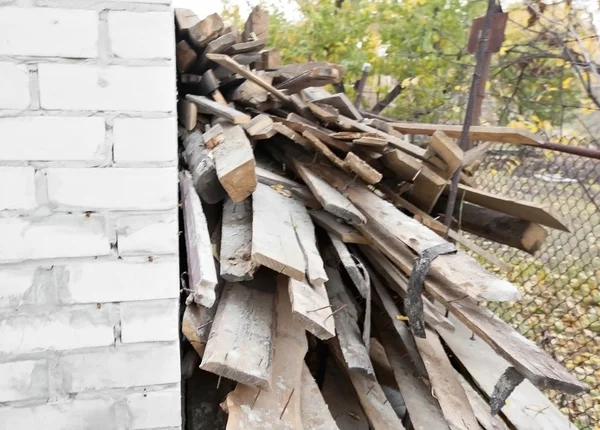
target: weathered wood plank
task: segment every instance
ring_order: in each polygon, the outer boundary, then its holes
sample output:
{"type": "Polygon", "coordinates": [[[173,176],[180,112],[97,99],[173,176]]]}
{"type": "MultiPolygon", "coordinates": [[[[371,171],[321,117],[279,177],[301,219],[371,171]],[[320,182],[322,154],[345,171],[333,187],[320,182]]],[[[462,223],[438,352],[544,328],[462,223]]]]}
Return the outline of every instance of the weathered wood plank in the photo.
{"type": "Polygon", "coordinates": [[[509,430],[506,424],[500,416],[492,416],[490,409],[490,406],[481,396],[465,379],[461,374],[457,372],[457,376],[463,387],[479,423],[486,430],[509,430]]]}
{"type": "Polygon", "coordinates": [[[282,273],[295,279],[301,281],[305,278],[306,262],[303,252],[297,240],[286,198],[282,196],[276,191],[264,184],[258,184],[253,196],[253,225],[252,248],[252,260],[277,272],[282,273]],[[277,211],[272,210],[277,207],[277,211]]]}
{"type": "Polygon", "coordinates": [[[361,136],[361,137],[353,140],[353,143],[359,145],[375,149],[381,148],[385,148],[388,144],[387,140],[377,137],[365,136],[361,136]]]}
{"type": "Polygon", "coordinates": [[[331,312],[329,299],[324,285],[312,286],[305,281],[298,281],[289,277],[289,285],[288,289],[292,307],[292,312],[296,321],[312,334],[320,339],[325,340],[332,338],[335,334],[335,325],[334,318],[330,318],[331,312]]]}
{"type": "Polygon", "coordinates": [[[252,238],[252,199],[249,197],[244,200],[236,204],[229,197],[225,202],[223,207],[221,240],[220,253],[220,269],[221,277],[229,281],[243,281],[252,279],[255,272],[258,266],[251,258],[252,238]]]}
{"type": "Polygon", "coordinates": [[[218,14],[214,13],[201,20],[201,21],[188,28],[188,33],[189,39],[197,48],[202,49],[210,42],[218,37],[224,26],[222,19],[218,14]]]}
{"type": "Polygon", "coordinates": [[[223,124],[222,126],[224,130],[223,142],[213,149],[213,153],[217,176],[221,184],[228,194],[234,203],[240,202],[252,194],[256,188],[257,182],[255,170],[256,164],[252,147],[243,129],[239,126],[234,126],[223,124]]]}
{"type": "Polygon", "coordinates": [[[302,370],[302,375],[301,408],[302,424],[304,430],[340,430],[333,418],[320,390],[308,368],[305,363],[302,370]]]}
{"type": "Polygon", "coordinates": [[[430,148],[446,163],[447,167],[444,178],[446,179],[450,179],[454,173],[460,166],[464,157],[464,154],[461,148],[457,145],[455,141],[453,140],[442,131],[436,131],[433,135],[430,141],[430,148]]]}
{"type": "MultiPolygon", "coordinates": [[[[210,309],[203,306],[191,303],[186,306],[182,320],[182,332],[200,357],[204,356],[205,349],[210,333],[211,328],[218,306],[213,305],[210,309]]],[[[222,286],[216,286],[216,303],[218,303],[221,294],[222,286]]]]}
{"type": "Polygon", "coordinates": [[[300,134],[283,124],[284,123],[276,122],[273,125],[273,129],[278,133],[286,137],[296,143],[297,143],[305,148],[310,148],[310,141],[300,134]]]}
{"type": "Polygon", "coordinates": [[[267,43],[267,39],[258,39],[251,41],[243,42],[234,44],[226,51],[227,55],[232,55],[234,56],[242,54],[254,53],[258,54],[253,58],[260,59],[260,55],[259,51],[263,49],[267,43]]]}
{"type": "Polygon", "coordinates": [[[188,303],[193,302],[209,308],[213,306],[216,299],[215,288],[218,282],[210,237],[200,199],[193,186],[191,175],[185,171],[180,174],[181,197],[183,206],[188,266],[188,274],[191,292],[187,299],[188,303]]]}
{"type": "Polygon", "coordinates": [[[196,14],[192,10],[183,8],[175,8],[174,13],[176,26],[179,31],[183,33],[187,32],[187,30],[197,24],[200,20],[196,14]]]}
{"type": "Polygon", "coordinates": [[[244,26],[243,39],[245,41],[251,41],[257,39],[268,39],[268,33],[269,13],[259,6],[256,6],[249,15],[244,26]]]}
{"type": "Polygon", "coordinates": [[[329,233],[335,236],[345,243],[362,244],[369,244],[370,242],[353,227],[345,223],[344,221],[328,212],[321,210],[314,210],[309,212],[315,223],[324,229],[329,233]]]}
{"type": "Polygon", "coordinates": [[[366,183],[370,185],[380,182],[383,177],[383,175],[375,169],[370,166],[363,160],[355,154],[350,151],[346,156],[344,161],[350,169],[355,173],[366,183]]]}
{"type": "Polygon", "coordinates": [[[261,183],[269,186],[277,190],[280,189],[287,192],[288,196],[293,196],[303,202],[309,207],[314,208],[321,208],[320,204],[311,192],[309,188],[294,181],[269,170],[258,165],[257,165],[256,170],[257,179],[261,183]]]}
{"type": "Polygon", "coordinates": [[[188,71],[193,67],[196,62],[198,57],[197,54],[189,45],[185,40],[183,40],[176,44],[176,65],[178,73],[184,73],[188,71]]]}
{"type": "Polygon", "coordinates": [[[199,106],[201,110],[206,111],[212,114],[225,119],[234,124],[248,124],[251,120],[252,117],[226,105],[216,102],[205,97],[188,94],[185,98],[199,106]]]}
{"type": "Polygon", "coordinates": [[[269,115],[263,114],[259,114],[252,119],[249,123],[244,125],[245,130],[249,136],[254,137],[260,134],[267,128],[273,125],[273,121],[269,115]]]}
{"type": "Polygon", "coordinates": [[[344,93],[337,93],[326,97],[317,99],[312,101],[328,105],[335,107],[341,114],[349,117],[355,119],[353,120],[362,121],[363,117],[360,113],[344,93]]]}
{"type": "Polygon", "coordinates": [[[314,148],[315,149],[329,160],[332,164],[341,169],[345,171],[349,170],[347,164],[334,153],[332,152],[330,148],[326,145],[309,130],[306,130],[301,134],[310,141],[314,148]]]}
{"type": "Polygon", "coordinates": [[[247,385],[269,391],[273,388],[273,362],[274,298],[273,283],[262,289],[249,287],[236,283],[225,284],[213,323],[200,368],[241,383],[247,385]]]}
{"type": "Polygon", "coordinates": [[[197,108],[195,104],[187,100],[179,100],[178,105],[178,117],[180,122],[184,128],[188,131],[192,131],[196,127],[198,114],[197,108]]]}

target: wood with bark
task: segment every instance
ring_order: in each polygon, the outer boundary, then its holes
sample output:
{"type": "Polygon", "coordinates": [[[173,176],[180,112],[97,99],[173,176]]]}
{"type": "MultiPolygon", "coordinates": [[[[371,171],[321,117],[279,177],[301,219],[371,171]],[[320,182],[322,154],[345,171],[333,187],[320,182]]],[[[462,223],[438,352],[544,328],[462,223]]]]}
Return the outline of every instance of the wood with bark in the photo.
{"type": "Polygon", "coordinates": [[[188,297],[187,303],[193,302],[208,308],[212,307],[216,299],[215,288],[218,282],[212,251],[212,247],[202,206],[199,196],[193,186],[192,178],[189,172],[185,171],[180,174],[181,199],[182,199],[187,251],[189,286],[192,291],[188,297]]]}
{"type": "Polygon", "coordinates": [[[215,13],[208,16],[194,25],[188,28],[188,35],[189,39],[198,49],[202,49],[210,42],[218,37],[224,26],[222,19],[218,14],[215,13]]]}
{"type": "Polygon", "coordinates": [[[197,54],[189,45],[185,40],[179,41],[176,46],[176,65],[178,73],[184,73],[188,71],[193,67],[196,62],[198,57],[197,54]]]}
{"type": "Polygon", "coordinates": [[[380,182],[383,177],[383,175],[375,169],[370,166],[363,160],[355,154],[350,151],[346,156],[344,161],[351,171],[355,173],[367,184],[372,185],[380,182]]]}
{"type": "Polygon", "coordinates": [[[229,283],[224,286],[200,368],[249,386],[269,391],[274,388],[273,379],[273,333],[275,328],[274,313],[274,275],[272,281],[262,289],[254,288],[237,283],[229,283]]]}
{"type": "Polygon", "coordinates": [[[222,278],[228,281],[244,281],[252,279],[258,266],[251,258],[252,240],[252,199],[249,197],[238,203],[234,203],[229,197],[226,200],[223,207],[220,254],[220,274],[222,278]]]}
{"type": "Polygon", "coordinates": [[[369,244],[370,242],[352,226],[346,223],[340,218],[335,216],[329,212],[322,210],[314,210],[309,212],[315,223],[324,229],[329,233],[340,239],[343,243],[362,244],[369,244]]]}
{"type": "Polygon", "coordinates": [[[353,104],[344,93],[337,93],[326,97],[317,99],[312,101],[332,106],[338,110],[341,114],[354,119],[358,121],[362,121],[363,117],[353,104]]]}
{"type": "Polygon", "coordinates": [[[246,42],[258,39],[268,39],[268,33],[269,13],[259,6],[256,6],[249,15],[244,26],[243,39],[246,42]]]}
{"type": "Polygon", "coordinates": [[[201,110],[225,119],[234,124],[246,124],[251,121],[251,117],[248,115],[228,106],[211,100],[203,96],[198,96],[187,94],[186,99],[198,105],[201,110]]]}
{"type": "Polygon", "coordinates": [[[305,279],[306,261],[302,249],[296,238],[296,234],[294,229],[287,199],[271,188],[259,183],[253,195],[253,225],[252,248],[252,260],[277,272],[282,273],[295,279],[301,281],[305,279]],[[277,211],[272,210],[277,207],[277,211]]]}
{"type": "Polygon", "coordinates": [[[306,430],[339,430],[339,429],[319,388],[305,363],[302,370],[301,393],[301,413],[303,429],[306,430]]]}
{"type": "Polygon", "coordinates": [[[255,170],[256,164],[252,147],[242,127],[223,124],[224,133],[223,142],[213,149],[212,154],[214,158],[217,176],[221,184],[235,204],[236,203],[242,201],[253,193],[257,185],[257,180],[255,170]]]}
{"type": "MultiPolygon", "coordinates": [[[[269,351],[274,351],[272,358],[272,374],[274,378],[271,390],[262,389],[259,393],[258,388],[242,383],[237,385],[236,389],[227,396],[224,406],[229,414],[227,429],[231,430],[246,429],[303,429],[301,400],[302,396],[302,375],[304,367],[304,357],[308,348],[305,332],[301,326],[293,320],[287,289],[287,277],[279,275],[277,281],[277,286],[275,298],[276,320],[274,324],[274,333],[272,345],[261,343],[263,349],[268,346],[269,351]]],[[[247,357],[256,362],[257,356],[251,356],[247,357]]]]}
{"type": "Polygon", "coordinates": [[[334,318],[330,318],[331,312],[331,307],[324,284],[310,286],[306,280],[300,281],[290,278],[288,288],[294,319],[309,332],[321,340],[326,340],[335,336],[335,325],[334,318]]]}
{"type": "Polygon", "coordinates": [[[178,117],[180,122],[187,131],[192,131],[196,127],[197,123],[198,113],[197,108],[195,104],[187,100],[179,100],[178,105],[178,117]]]}

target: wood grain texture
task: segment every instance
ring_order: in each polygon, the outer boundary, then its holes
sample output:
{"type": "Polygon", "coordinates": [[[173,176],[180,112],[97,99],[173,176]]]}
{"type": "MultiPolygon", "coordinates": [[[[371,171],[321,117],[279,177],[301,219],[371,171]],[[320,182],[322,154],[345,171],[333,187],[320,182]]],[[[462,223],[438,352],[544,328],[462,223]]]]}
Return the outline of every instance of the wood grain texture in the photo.
{"type": "Polygon", "coordinates": [[[355,154],[349,151],[345,158],[345,162],[352,172],[356,173],[364,182],[370,185],[380,182],[383,177],[383,175],[375,169],[370,166],[363,160],[355,154]]]}
{"type": "Polygon", "coordinates": [[[316,224],[324,229],[329,233],[340,239],[343,243],[364,244],[369,244],[370,242],[352,226],[346,223],[341,219],[323,210],[311,210],[310,214],[316,224]]]}
{"type": "Polygon", "coordinates": [[[291,195],[311,208],[321,208],[320,204],[313,195],[309,188],[301,184],[279,174],[258,165],[257,165],[256,170],[257,180],[261,183],[277,189],[281,188],[282,190],[286,190],[291,195]]]}
{"type": "Polygon", "coordinates": [[[317,102],[323,104],[332,106],[338,110],[341,114],[349,117],[355,119],[353,120],[362,121],[363,117],[360,113],[344,93],[337,93],[326,97],[320,98],[313,100],[313,102],[317,102]]]}
{"type": "Polygon", "coordinates": [[[218,14],[215,13],[208,16],[187,29],[189,39],[197,48],[202,49],[210,42],[218,37],[224,26],[223,22],[218,14]]]}
{"type": "Polygon", "coordinates": [[[248,115],[228,106],[209,99],[206,97],[189,94],[186,95],[186,99],[198,105],[201,110],[225,119],[234,124],[246,124],[251,121],[251,117],[248,115]]]}
{"type": "Polygon", "coordinates": [[[305,279],[306,261],[303,252],[297,240],[286,198],[282,196],[276,191],[264,184],[259,183],[252,197],[253,201],[253,226],[252,249],[252,260],[277,272],[282,273],[295,279],[301,281],[305,279]]]}
{"type": "Polygon", "coordinates": [[[433,135],[430,141],[430,148],[446,163],[447,167],[445,179],[450,179],[461,164],[464,157],[464,153],[457,143],[442,131],[436,131],[433,135]]]}
{"type": "MultiPolygon", "coordinates": [[[[182,332],[200,357],[204,355],[206,344],[207,343],[211,328],[218,306],[215,305],[209,308],[193,303],[186,305],[182,321],[182,332]]],[[[217,286],[216,291],[216,302],[217,304],[221,294],[222,286],[217,286]]]]}
{"type": "Polygon", "coordinates": [[[302,370],[301,411],[302,422],[304,430],[340,430],[333,418],[330,411],[316,382],[305,363],[302,370]]]}
{"type": "Polygon", "coordinates": [[[223,207],[220,254],[220,269],[221,277],[228,281],[243,281],[252,279],[255,271],[258,266],[251,258],[252,240],[252,199],[249,197],[243,201],[236,204],[229,197],[225,202],[223,207]]]}
{"type": "Polygon", "coordinates": [[[457,372],[457,376],[463,387],[479,423],[486,430],[508,430],[508,427],[504,421],[499,415],[495,416],[492,416],[488,402],[482,398],[482,397],[465,379],[461,374],[457,372]]]}
{"type": "Polygon", "coordinates": [[[329,299],[324,285],[316,286],[311,286],[305,281],[298,281],[289,277],[289,285],[288,289],[292,308],[292,312],[296,321],[300,324],[309,332],[321,340],[326,340],[335,336],[335,319],[330,317],[332,311],[331,310],[329,299]]]}
{"type": "Polygon", "coordinates": [[[205,217],[199,197],[192,184],[192,179],[190,173],[185,171],[180,174],[180,183],[185,231],[188,268],[189,286],[192,291],[187,300],[209,308],[213,306],[216,298],[215,289],[218,282],[210,238],[205,217]]]}
{"type": "Polygon", "coordinates": [[[176,44],[176,65],[178,73],[185,73],[193,67],[196,62],[198,57],[196,53],[189,45],[185,40],[183,40],[176,44]]]}
{"type": "Polygon", "coordinates": [[[273,388],[273,368],[274,292],[267,289],[262,290],[235,283],[227,283],[224,288],[212,326],[210,335],[200,367],[202,369],[247,385],[269,391],[273,388]]]}

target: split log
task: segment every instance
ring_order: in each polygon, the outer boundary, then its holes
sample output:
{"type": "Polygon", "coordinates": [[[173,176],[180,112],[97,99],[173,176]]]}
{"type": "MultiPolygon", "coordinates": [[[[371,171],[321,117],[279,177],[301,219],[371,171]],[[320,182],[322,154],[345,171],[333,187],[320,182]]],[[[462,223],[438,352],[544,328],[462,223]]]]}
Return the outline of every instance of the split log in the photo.
{"type": "Polygon", "coordinates": [[[345,223],[344,221],[328,212],[320,210],[314,210],[309,212],[315,222],[315,223],[324,229],[329,233],[340,239],[343,243],[364,244],[369,244],[370,242],[353,227],[345,223]]]}
{"type": "Polygon", "coordinates": [[[228,106],[211,100],[203,96],[198,96],[187,94],[186,99],[198,105],[201,110],[225,119],[234,124],[246,124],[251,121],[251,117],[248,115],[228,106]]]}
{"type": "Polygon", "coordinates": [[[463,387],[477,419],[482,427],[486,430],[509,430],[508,427],[504,421],[500,416],[492,416],[490,409],[490,406],[474,388],[465,379],[458,371],[457,376],[463,387]]]}
{"type": "Polygon", "coordinates": [[[326,290],[323,284],[315,286],[311,286],[305,281],[298,281],[289,277],[289,286],[288,288],[294,319],[309,332],[321,340],[326,340],[335,336],[335,327],[334,318],[330,317],[332,311],[326,290]]]}
{"type": "Polygon", "coordinates": [[[302,370],[301,393],[301,411],[303,430],[340,430],[333,418],[328,406],[323,397],[321,391],[315,381],[308,368],[305,363],[302,370]]]}
{"type": "Polygon", "coordinates": [[[370,185],[380,182],[383,177],[383,175],[379,172],[370,166],[363,160],[355,154],[351,152],[349,152],[344,160],[348,167],[362,179],[366,183],[370,185]]]}
{"type": "Polygon", "coordinates": [[[229,281],[243,281],[252,279],[255,272],[258,266],[251,258],[252,240],[252,199],[249,197],[243,201],[236,204],[229,197],[225,202],[223,207],[221,240],[220,253],[220,273],[222,278],[229,281]]]}
{"type": "MultiPolygon", "coordinates": [[[[304,357],[308,348],[305,332],[292,318],[290,303],[287,293],[287,278],[280,275],[277,281],[276,304],[275,302],[276,316],[275,331],[273,345],[261,343],[262,349],[274,350],[272,372],[276,377],[271,390],[262,390],[243,384],[238,384],[235,390],[228,395],[225,403],[225,407],[229,414],[227,429],[233,430],[244,429],[263,429],[267,428],[278,429],[303,429],[301,400],[302,396],[302,375],[304,366],[304,357]]],[[[247,356],[255,361],[259,357],[247,356]]],[[[245,317],[250,319],[249,314],[245,317]]]]}
{"type": "Polygon", "coordinates": [[[187,131],[192,131],[196,127],[197,123],[198,113],[197,108],[195,104],[187,100],[179,100],[178,105],[178,117],[180,122],[187,131]]]}
{"type": "Polygon", "coordinates": [[[185,73],[193,67],[196,62],[198,57],[197,54],[189,45],[185,40],[183,40],[176,44],[176,65],[178,73],[185,73]]]}
{"type": "Polygon", "coordinates": [[[249,386],[269,391],[273,388],[272,381],[273,367],[274,293],[273,289],[274,276],[272,282],[261,289],[234,283],[225,285],[212,326],[211,332],[200,367],[202,369],[233,380],[249,386]]]}
{"type": "Polygon", "coordinates": [[[244,41],[252,41],[258,39],[268,39],[268,33],[269,13],[259,6],[256,6],[249,15],[244,27],[243,38],[244,41]]]}
{"type": "Polygon", "coordinates": [[[362,121],[363,117],[360,113],[344,93],[337,93],[323,98],[319,98],[312,101],[332,106],[338,110],[341,114],[354,119],[358,121],[362,121]]]}
{"type": "Polygon", "coordinates": [[[188,29],[189,40],[199,49],[203,49],[207,44],[218,37],[224,26],[222,19],[218,14],[215,13],[208,16],[188,29]]]}
{"type": "Polygon", "coordinates": [[[252,247],[252,260],[277,272],[282,273],[301,282],[305,277],[306,261],[302,250],[297,240],[290,213],[287,199],[266,185],[258,184],[253,196],[253,224],[252,247]]]}
{"type": "Polygon", "coordinates": [[[191,292],[187,299],[188,303],[194,302],[208,308],[212,307],[216,299],[215,288],[218,282],[212,251],[212,247],[201,202],[192,184],[192,179],[189,172],[185,171],[180,174],[181,195],[183,207],[188,265],[188,273],[191,292]]]}
{"type": "Polygon", "coordinates": [[[224,138],[223,142],[213,149],[213,154],[217,175],[221,184],[228,194],[234,203],[240,202],[252,194],[256,188],[257,184],[255,169],[256,164],[252,147],[242,128],[239,126],[224,125],[224,138]]]}

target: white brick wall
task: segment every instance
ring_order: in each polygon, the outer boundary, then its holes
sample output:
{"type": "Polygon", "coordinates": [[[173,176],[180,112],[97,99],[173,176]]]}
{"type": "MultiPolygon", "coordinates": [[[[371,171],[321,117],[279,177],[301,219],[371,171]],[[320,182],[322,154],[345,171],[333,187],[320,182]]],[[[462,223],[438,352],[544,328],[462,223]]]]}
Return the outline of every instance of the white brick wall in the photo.
{"type": "Polygon", "coordinates": [[[35,170],[31,167],[0,167],[0,211],[9,209],[18,210],[29,210],[35,208],[37,204],[36,200],[34,178],[35,170]]]}
{"type": "Polygon", "coordinates": [[[0,16],[0,55],[31,56],[42,56],[80,58],[93,57],[97,55],[98,28],[98,14],[93,11],[66,9],[3,7],[0,16]],[[27,36],[23,31],[25,23],[27,30],[27,36]]]}
{"type": "MultiPolygon", "coordinates": [[[[0,79],[0,108],[11,109],[24,109],[28,108],[30,104],[29,81],[29,71],[25,65],[5,62],[0,62],[0,75],[3,79],[0,79]]],[[[0,27],[0,39],[2,30],[0,27]]],[[[3,41],[0,40],[0,47],[3,41]]]]}
{"type": "Polygon", "coordinates": [[[0,429],[80,430],[173,429],[181,428],[179,325],[180,274],[178,251],[177,129],[175,111],[174,31],[170,0],[116,0],[90,1],[42,0],[0,1],[0,429]]]}
{"type": "Polygon", "coordinates": [[[173,34],[172,30],[173,22],[173,15],[168,12],[138,12],[115,11],[108,14],[108,25],[112,51],[117,57],[134,58],[173,58],[174,50],[173,34]],[[171,37],[165,36],[171,33],[171,37]]]}
{"type": "Polygon", "coordinates": [[[116,111],[149,111],[170,112],[174,110],[175,101],[174,94],[175,81],[173,77],[174,70],[172,66],[154,66],[142,67],[120,66],[100,66],[83,64],[40,64],[38,73],[40,90],[41,105],[42,109],[62,109],[116,111]]]}
{"type": "Polygon", "coordinates": [[[110,154],[110,148],[104,148],[105,134],[105,118],[97,117],[84,118],[44,117],[36,117],[0,118],[0,160],[11,161],[29,160],[34,161],[87,161],[102,160],[106,158],[106,153],[110,154]]]}

